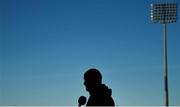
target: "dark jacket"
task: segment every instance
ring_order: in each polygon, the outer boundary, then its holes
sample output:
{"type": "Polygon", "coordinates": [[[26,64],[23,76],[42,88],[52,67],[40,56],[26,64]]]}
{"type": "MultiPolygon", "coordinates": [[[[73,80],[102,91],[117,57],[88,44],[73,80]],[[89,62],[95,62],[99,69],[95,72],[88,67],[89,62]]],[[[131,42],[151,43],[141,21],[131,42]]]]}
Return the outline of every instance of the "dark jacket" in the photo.
{"type": "Polygon", "coordinates": [[[87,106],[115,106],[115,104],[113,98],[111,97],[112,93],[112,90],[107,87],[107,86],[103,84],[101,85],[100,85],[92,95],[91,94],[86,105],[87,106]]]}

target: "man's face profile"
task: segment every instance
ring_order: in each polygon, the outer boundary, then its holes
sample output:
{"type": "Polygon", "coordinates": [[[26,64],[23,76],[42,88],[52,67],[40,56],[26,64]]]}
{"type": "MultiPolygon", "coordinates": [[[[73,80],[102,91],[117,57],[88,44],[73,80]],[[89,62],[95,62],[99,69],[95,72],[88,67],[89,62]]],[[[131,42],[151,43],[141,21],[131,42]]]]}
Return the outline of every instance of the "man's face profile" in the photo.
{"type": "Polygon", "coordinates": [[[87,91],[92,92],[94,90],[95,90],[96,87],[100,84],[101,84],[101,81],[102,77],[100,72],[96,69],[92,69],[88,70],[86,73],[85,71],[84,78],[84,84],[86,88],[87,91]]]}
{"type": "Polygon", "coordinates": [[[84,84],[86,88],[87,91],[91,91],[93,88],[93,82],[90,80],[88,80],[84,78],[84,84]]]}

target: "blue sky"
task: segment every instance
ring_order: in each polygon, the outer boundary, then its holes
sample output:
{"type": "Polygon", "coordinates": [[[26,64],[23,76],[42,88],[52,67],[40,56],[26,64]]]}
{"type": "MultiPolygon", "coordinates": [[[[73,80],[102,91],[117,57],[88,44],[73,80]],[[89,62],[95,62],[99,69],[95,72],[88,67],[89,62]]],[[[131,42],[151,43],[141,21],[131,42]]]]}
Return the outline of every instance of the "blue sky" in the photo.
{"type": "MultiPolygon", "coordinates": [[[[1,0],[0,3],[0,86],[0,105],[77,105],[77,98],[82,95],[89,96],[83,85],[83,73],[90,68],[97,68],[102,72],[103,78],[103,83],[107,84],[112,89],[114,98],[116,105],[164,105],[163,66],[163,40],[162,25],[158,24],[153,24],[150,20],[150,4],[157,1],[147,0],[61,0],[1,0]]],[[[180,105],[180,83],[179,85],[180,77],[180,39],[179,20],[178,22],[167,26],[168,50],[169,89],[170,105],[180,105]]]]}

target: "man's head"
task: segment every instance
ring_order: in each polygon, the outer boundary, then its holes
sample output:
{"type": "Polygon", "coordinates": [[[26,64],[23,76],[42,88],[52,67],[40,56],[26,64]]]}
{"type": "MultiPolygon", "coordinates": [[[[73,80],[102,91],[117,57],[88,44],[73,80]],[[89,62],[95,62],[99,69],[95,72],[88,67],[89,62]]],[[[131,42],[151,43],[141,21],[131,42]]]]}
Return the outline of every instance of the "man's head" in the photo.
{"type": "Polygon", "coordinates": [[[84,85],[86,86],[86,90],[90,92],[96,89],[96,87],[102,83],[102,76],[99,70],[98,70],[94,68],[87,70],[84,75],[84,85]]]}

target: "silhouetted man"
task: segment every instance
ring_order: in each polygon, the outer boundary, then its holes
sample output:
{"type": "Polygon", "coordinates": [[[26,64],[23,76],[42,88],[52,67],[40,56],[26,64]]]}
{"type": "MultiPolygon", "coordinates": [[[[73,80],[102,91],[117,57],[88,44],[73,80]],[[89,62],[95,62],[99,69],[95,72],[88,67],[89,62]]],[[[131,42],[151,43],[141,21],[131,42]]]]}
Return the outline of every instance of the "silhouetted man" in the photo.
{"type": "MultiPolygon", "coordinates": [[[[113,91],[106,86],[107,85],[102,84],[102,76],[100,72],[96,69],[90,69],[86,71],[84,75],[84,84],[86,88],[87,91],[89,92],[90,96],[86,105],[87,106],[114,106],[115,104],[112,97],[111,98],[112,92],[113,91]]],[[[86,99],[84,98],[83,97],[85,96],[81,96],[81,98],[78,100],[81,101],[84,103],[83,100],[83,98],[85,102],[86,99]]]]}

